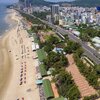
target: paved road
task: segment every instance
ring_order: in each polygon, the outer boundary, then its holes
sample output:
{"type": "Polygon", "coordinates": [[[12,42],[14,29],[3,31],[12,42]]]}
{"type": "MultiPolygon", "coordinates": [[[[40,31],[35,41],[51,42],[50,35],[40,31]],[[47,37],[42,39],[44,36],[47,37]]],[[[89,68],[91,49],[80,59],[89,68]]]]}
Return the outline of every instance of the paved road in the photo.
{"type": "MultiPolygon", "coordinates": [[[[86,43],[82,41],[74,35],[72,34],[70,34],[72,33],[58,26],[52,25],[54,24],[49,23],[46,21],[42,20],[39,18],[38,17],[39,20],[53,28],[55,31],[62,35],[66,35],[67,34],[70,39],[74,41],[79,43],[79,45],[80,43],[83,48],[85,52],[84,54],[88,57],[94,62],[97,64],[100,64],[100,54],[95,50],[89,47],[86,43]]],[[[35,18],[36,18],[36,17],[30,14],[29,15],[31,16],[35,18]]],[[[27,14],[27,13],[26,12],[26,14],[27,14]]]]}
{"type": "Polygon", "coordinates": [[[95,50],[89,47],[86,43],[82,41],[77,37],[70,32],[58,26],[52,25],[53,24],[46,22],[48,21],[40,20],[47,24],[54,29],[55,29],[56,32],[58,32],[64,36],[64,35],[68,35],[69,38],[74,41],[80,43],[83,48],[85,52],[84,54],[88,57],[94,62],[97,64],[100,64],[100,54],[95,50]]]}
{"type": "Polygon", "coordinates": [[[100,54],[95,50],[91,48],[87,45],[88,44],[82,41],[78,38],[72,34],[67,31],[63,29],[58,27],[57,29],[59,33],[60,32],[63,36],[64,35],[68,34],[69,38],[74,41],[80,43],[83,48],[85,52],[86,57],[87,56],[93,61],[97,64],[100,64],[100,54]]]}
{"type": "Polygon", "coordinates": [[[85,55],[87,56],[93,61],[97,64],[100,64],[100,54],[95,50],[89,47],[86,43],[82,41],[77,37],[70,32],[60,27],[57,27],[45,21],[45,23],[48,23],[51,27],[56,29],[56,31],[63,35],[66,35],[67,34],[71,40],[75,41],[76,42],[80,43],[85,51],[85,55]]]}

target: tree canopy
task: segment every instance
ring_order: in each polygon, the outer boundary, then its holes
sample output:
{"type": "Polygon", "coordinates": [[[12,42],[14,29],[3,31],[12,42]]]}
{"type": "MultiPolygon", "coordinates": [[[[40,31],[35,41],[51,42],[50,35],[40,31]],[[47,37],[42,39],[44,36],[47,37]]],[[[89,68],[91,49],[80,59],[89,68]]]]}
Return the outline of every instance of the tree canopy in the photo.
{"type": "Polygon", "coordinates": [[[69,53],[74,53],[77,49],[81,47],[77,42],[74,42],[69,40],[68,42],[67,40],[67,45],[64,49],[65,52],[71,54],[69,53]]]}
{"type": "Polygon", "coordinates": [[[80,93],[77,87],[72,79],[72,77],[69,73],[64,70],[63,70],[61,71],[60,71],[58,75],[55,77],[55,81],[58,88],[58,92],[61,93],[59,94],[67,98],[69,98],[69,100],[78,100],[79,96],[80,98],[80,93]]]}

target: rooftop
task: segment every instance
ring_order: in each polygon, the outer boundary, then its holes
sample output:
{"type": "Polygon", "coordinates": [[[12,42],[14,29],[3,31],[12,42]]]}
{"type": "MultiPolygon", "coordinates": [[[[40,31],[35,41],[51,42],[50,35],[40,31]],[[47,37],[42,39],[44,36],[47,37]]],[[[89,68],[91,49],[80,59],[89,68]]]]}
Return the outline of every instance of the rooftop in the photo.
{"type": "Polygon", "coordinates": [[[91,40],[94,42],[100,44],[100,38],[98,37],[96,37],[91,40]]]}
{"type": "MultiPolygon", "coordinates": [[[[50,99],[53,100],[65,100],[64,97],[57,97],[59,98],[50,99]]],[[[67,99],[66,98],[66,100],[67,100],[67,99]]]]}
{"type": "Polygon", "coordinates": [[[40,72],[42,77],[47,75],[47,72],[45,68],[45,65],[41,64],[39,68],[40,68],[40,72]]]}
{"type": "Polygon", "coordinates": [[[47,99],[52,98],[54,98],[54,94],[52,89],[50,81],[48,79],[44,79],[46,80],[43,80],[43,86],[45,95],[47,99]]]}
{"type": "Polygon", "coordinates": [[[38,49],[40,50],[37,50],[38,57],[40,62],[41,62],[46,58],[46,54],[44,50],[42,49],[38,49]]]}

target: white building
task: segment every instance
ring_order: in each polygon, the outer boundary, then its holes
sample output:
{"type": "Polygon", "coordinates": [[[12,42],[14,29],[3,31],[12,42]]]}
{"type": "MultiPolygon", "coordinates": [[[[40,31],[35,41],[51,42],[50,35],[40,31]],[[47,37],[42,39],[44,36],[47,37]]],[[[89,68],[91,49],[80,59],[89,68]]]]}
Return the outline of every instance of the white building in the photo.
{"type": "Polygon", "coordinates": [[[96,43],[100,44],[100,37],[96,37],[91,40],[95,43],[96,43]]]}
{"type": "Polygon", "coordinates": [[[79,31],[72,31],[72,32],[75,36],[79,37],[80,33],[79,31]]]}
{"type": "Polygon", "coordinates": [[[92,43],[93,42],[95,47],[100,48],[100,37],[96,37],[92,39],[92,43]]]}
{"type": "Polygon", "coordinates": [[[53,23],[57,22],[58,20],[59,22],[59,5],[52,5],[51,8],[51,18],[53,23]]]}
{"type": "Polygon", "coordinates": [[[46,18],[48,22],[51,22],[51,15],[47,15],[46,18]]]}

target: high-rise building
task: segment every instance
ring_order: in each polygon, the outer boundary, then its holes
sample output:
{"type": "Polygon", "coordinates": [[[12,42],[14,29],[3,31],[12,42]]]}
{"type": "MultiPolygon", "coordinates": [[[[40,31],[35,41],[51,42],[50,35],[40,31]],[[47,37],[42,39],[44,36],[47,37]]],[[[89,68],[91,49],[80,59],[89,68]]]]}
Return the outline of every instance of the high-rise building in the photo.
{"type": "Polygon", "coordinates": [[[30,0],[19,0],[19,6],[23,7],[24,8],[28,7],[29,1],[30,0]]]}
{"type": "Polygon", "coordinates": [[[55,4],[57,5],[52,5],[51,8],[51,19],[53,23],[57,22],[58,21],[59,23],[59,5],[55,4]]]}
{"type": "Polygon", "coordinates": [[[28,13],[29,13],[29,14],[33,12],[32,5],[31,4],[31,0],[24,0],[23,4],[24,8],[23,10],[28,13]]]}
{"type": "Polygon", "coordinates": [[[59,14],[59,5],[52,5],[51,7],[51,11],[52,15],[57,14],[59,14]]]}
{"type": "Polygon", "coordinates": [[[31,1],[29,0],[24,0],[24,3],[25,7],[30,7],[31,1]]]}
{"type": "Polygon", "coordinates": [[[21,11],[22,9],[23,11],[24,5],[22,1],[23,0],[19,0],[18,5],[18,7],[21,11]]]}

